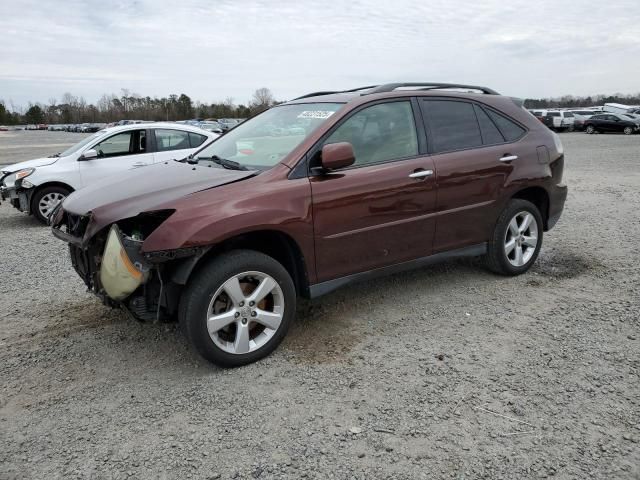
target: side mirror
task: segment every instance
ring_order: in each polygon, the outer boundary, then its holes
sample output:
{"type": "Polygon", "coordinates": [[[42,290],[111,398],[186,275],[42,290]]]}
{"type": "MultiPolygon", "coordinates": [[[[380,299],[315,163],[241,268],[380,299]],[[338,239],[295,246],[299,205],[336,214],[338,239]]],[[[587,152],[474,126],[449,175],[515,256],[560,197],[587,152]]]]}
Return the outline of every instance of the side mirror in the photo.
{"type": "Polygon", "coordinates": [[[87,149],[78,159],[78,161],[84,161],[94,159],[98,157],[98,154],[96,150],[92,149],[87,149]]]}
{"type": "Polygon", "coordinates": [[[348,142],[340,142],[338,143],[328,144],[323,146],[321,154],[321,160],[323,169],[328,170],[334,170],[350,166],[355,162],[355,156],[352,145],[348,142]]]}

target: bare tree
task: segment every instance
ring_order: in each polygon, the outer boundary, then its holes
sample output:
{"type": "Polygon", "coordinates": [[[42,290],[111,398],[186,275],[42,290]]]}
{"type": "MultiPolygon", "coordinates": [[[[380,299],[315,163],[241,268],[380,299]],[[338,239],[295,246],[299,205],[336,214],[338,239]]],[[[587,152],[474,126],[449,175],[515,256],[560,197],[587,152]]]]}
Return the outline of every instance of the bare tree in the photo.
{"type": "Polygon", "coordinates": [[[263,87],[256,90],[253,95],[250,105],[251,108],[254,113],[258,113],[267,109],[276,103],[273,95],[271,91],[267,88],[263,87]]]}

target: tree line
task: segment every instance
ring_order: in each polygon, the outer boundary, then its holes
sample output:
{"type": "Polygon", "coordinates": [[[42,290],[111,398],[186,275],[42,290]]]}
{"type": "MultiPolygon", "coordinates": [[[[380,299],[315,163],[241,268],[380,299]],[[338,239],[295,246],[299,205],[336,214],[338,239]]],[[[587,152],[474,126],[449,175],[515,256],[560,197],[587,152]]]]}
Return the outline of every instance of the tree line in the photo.
{"type": "MultiPolygon", "coordinates": [[[[268,88],[261,88],[256,90],[247,105],[235,104],[233,98],[228,97],[225,101],[208,104],[193,100],[186,94],[172,94],[163,98],[144,96],[123,89],[120,95],[102,95],[95,104],[87,103],[84,98],[65,93],[59,101],[53,97],[47,104],[37,103],[30,103],[25,111],[15,107],[7,108],[4,101],[0,99],[0,125],[42,124],[106,123],[126,119],[163,121],[172,120],[183,120],[195,118],[248,118],[278,103],[268,88]]],[[[612,95],[578,96],[568,95],[555,98],[525,99],[525,108],[541,108],[586,107],[614,103],[633,105],[640,105],[640,93],[633,95],[616,94],[612,95]]]]}
{"type": "Polygon", "coordinates": [[[172,94],[163,98],[144,96],[130,92],[126,89],[122,90],[120,95],[102,95],[98,101],[94,103],[87,103],[84,98],[65,93],[59,101],[55,98],[49,99],[48,103],[30,103],[25,111],[12,105],[9,109],[5,102],[0,98],[0,125],[43,124],[107,123],[124,119],[166,121],[183,120],[197,118],[248,118],[278,103],[268,88],[256,89],[248,105],[236,104],[230,96],[223,101],[208,104],[193,100],[186,94],[172,94]]]}

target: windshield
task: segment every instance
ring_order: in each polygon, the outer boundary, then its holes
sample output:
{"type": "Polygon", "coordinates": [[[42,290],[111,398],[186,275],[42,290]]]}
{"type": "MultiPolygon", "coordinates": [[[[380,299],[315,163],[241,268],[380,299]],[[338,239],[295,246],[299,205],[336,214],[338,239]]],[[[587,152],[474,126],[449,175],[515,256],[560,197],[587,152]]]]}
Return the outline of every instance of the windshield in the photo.
{"type": "Polygon", "coordinates": [[[332,115],[344,105],[337,103],[312,103],[277,106],[237,126],[202,150],[195,155],[199,161],[207,160],[216,157],[234,161],[247,168],[264,170],[272,167],[279,162],[303,141],[332,115]]]}
{"type": "Polygon", "coordinates": [[[76,152],[103,134],[103,132],[98,132],[86,138],[80,142],[74,145],[60,154],[61,157],[67,156],[72,154],[76,152]]]}

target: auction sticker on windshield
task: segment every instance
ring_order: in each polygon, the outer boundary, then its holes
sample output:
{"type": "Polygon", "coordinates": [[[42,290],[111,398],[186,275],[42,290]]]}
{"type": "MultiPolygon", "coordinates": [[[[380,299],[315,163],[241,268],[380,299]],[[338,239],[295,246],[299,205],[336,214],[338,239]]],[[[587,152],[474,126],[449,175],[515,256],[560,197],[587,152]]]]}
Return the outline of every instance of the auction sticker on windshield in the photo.
{"type": "Polygon", "coordinates": [[[329,117],[336,112],[332,111],[320,110],[317,110],[313,111],[304,111],[300,113],[297,117],[298,118],[303,118],[324,119],[329,118],[329,117]]]}

